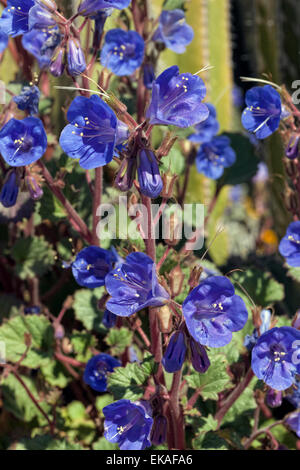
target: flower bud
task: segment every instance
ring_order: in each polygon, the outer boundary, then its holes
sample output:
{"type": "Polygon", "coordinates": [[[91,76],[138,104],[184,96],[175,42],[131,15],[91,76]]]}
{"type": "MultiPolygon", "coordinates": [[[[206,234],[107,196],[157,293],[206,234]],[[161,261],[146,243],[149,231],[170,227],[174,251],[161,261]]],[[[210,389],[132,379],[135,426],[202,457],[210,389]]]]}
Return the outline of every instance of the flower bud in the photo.
{"type": "Polygon", "coordinates": [[[281,406],[282,402],[282,392],[280,391],[275,390],[271,388],[270,388],[267,393],[266,400],[268,406],[272,408],[275,408],[281,406]]]}
{"type": "Polygon", "coordinates": [[[300,330],[300,310],[298,310],[295,315],[292,321],[292,326],[297,329],[300,330]]]}
{"type": "Polygon", "coordinates": [[[64,48],[58,47],[53,56],[51,60],[51,63],[49,69],[52,75],[56,77],[58,77],[62,75],[65,67],[65,52],[64,48]]]}
{"type": "Polygon", "coordinates": [[[107,328],[111,328],[112,327],[116,324],[117,319],[117,315],[113,314],[113,313],[106,309],[103,316],[102,320],[102,324],[107,328]]]}
{"type": "Polygon", "coordinates": [[[121,191],[126,192],[130,190],[133,184],[134,179],[136,170],[136,162],[134,158],[125,158],[122,162],[119,169],[115,179],[114,185],[121,191]]]}
{"type": "Polygon", "coordinates": [[[85,57],[79,42],[76,38],[72,38],[68,40],[67,51],[68,71],[71,76],[75,76],[79,75],[84,72],[86,68],[86,64],[85,57]]]}
{"type": "Polygon", "coordinates": [[[292,136],[286,149],[285,154],[288,159],[293,160],[297,158],[299,153],[299,144],[300,136],[292,136]]]}
{"type": "Polygon", "coordinates": [[[36,200],[34,201],[41,199],[43,195],[43,191],[41,187],[38,184],[36,180],[33,176],[26,176],[25,179],[25,183],[30,195],[31,199],[36,200]]]}
{"type": "Polygon", "coordinates": [[[15,170],[10,170],[12,171],[9,171],[5,179],[0,195],[0,201],[4,207],[9,208],[9,207],[13,207],[16,203],[19,191],[19,182],[17,174],[15,170]]]}
{"type": "Polygon", "coordinates": [[[54,331],[55,329],[55,331],[54,335],[55,339],[63,339],[65,335],[65,331],[63,326],[61,324],[55,325],[54,331]]]}
{"type": "Polygon", "coordinates": [[[39,315],[41,311],[41,308],[38,306],[32,306],[30,307],[25,307],[24,309],[24,313],[25,315],[30,314],[34,314],[39,315]]]}
{"type": "Polygon", "coordinates": [[[203,373],[206,372],[210,365],[210,363],[206,350],[204,346],[197,342],[191,337],[190,340],[190,344],[191,356],[192,364],[194,368],[197,372],[203,373]]]}
{"type": "Polygon", "coordinates": [[[162,363],[166,371],[172,373],[180,370],[185,360],[187,348],[186,349],[185,336],[182,331],[176,331],[171,337],[165,353],[162,360],[162,363]]]}
{"type": "Polygon", "coordinates": [[[148,149],[144,149],[139,151],[138,156],[138,166],[137,170],[141,193],[151,198],[155,198],[158,197],[162,190],[163,186],[162,178],[161,178],[157,161],[154,152],[148,149]]]}
{"type": "Polygon", "coordinates": [[[150,439],[152,443],[152,444],[157,446],[162,444],[165,442],[167,433],[167,420],[164,416],[160,415],[156,416],[154,419],[151,431],[150,439]]]}

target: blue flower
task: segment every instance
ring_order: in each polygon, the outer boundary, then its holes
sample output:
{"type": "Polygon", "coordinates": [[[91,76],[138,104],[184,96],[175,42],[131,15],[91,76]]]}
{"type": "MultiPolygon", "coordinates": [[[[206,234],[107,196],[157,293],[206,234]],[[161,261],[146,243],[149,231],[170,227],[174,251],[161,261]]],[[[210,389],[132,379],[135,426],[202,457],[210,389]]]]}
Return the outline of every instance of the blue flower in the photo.
{"type": "Polygon", "coordinates": [[[300,221],[294,221],[288,226],[286,234],[281,241],[279,245],[279,251],[282,256],[286,258],[287,264],[292,267],[300,267],[300,221]]]}
{"type": "Polygon", "coordinates": [[[144,86],[151,91],[153,83],[155,79],[155,74],[153,65],[149,63],[145,63],[143,67],[143,78],[144,86]]]}
{"type": "Polygon", "coordinates": [[[183,303],[182,308],[187,327],[192,337],[201,344],[211,347],[219,347],[224,346],[230,342],[232,338],[232,332],[241,330],[244,326],[247,320],[248,316],[247,310],[243,300],[239,296],[234,294],[234,287],[228,278],[221,276],[211,276],[200,283],[197,287],[192,290],[183,303]]]}
{"type": "Polygon", "coordinates": [[[0,152],[5,161],[11,166],[24,166],[33,163],[43,156],[47,147],[47,137],[41,120],[34,117],[29,117],[22,120],[17,120],[13,118],[4,125],[0,132],[0,152]]]}
{"type": "Polygon", "coordinates": [[[170,297],[166,291],[158,282],[155,264],[152,259],[143,253],[137,252],[129,254],[124,263],[120,265],[106,276],[105,282],[106,288],[112,298],[107,302],[106,307],[112,312],[120,316],[129,316],[147,307],[156,307],[164,305],[170,297]]]}
{"type": "Polygon", "coordinates": [[[216,118],[217,115],[215,107],[211,103],[206,103],[206,105],[209,110],[209,115],[207,119],[199,124],[195,126],[195,133],[189,136],[189,140],[196,143],[205,143],[210,141],[218,132],[220,127],[218,122],[216,118]]]}
{"type": "Polygon", "coordinates": [[[85,383],[89,385],[93,390],[100,392],[105,392],[107,389],[107,373],[112,372],[115,367],[120,367],[121,365],[120,361],[114,358],[107,354],[102,353],[94,356],[87,362],[84,373],[83,378],[85,383]]]}
{"type": "Polygon", "coordinates": [[[130,75],[142,64],[144,56],[144,47],[145,47],[143,38],[135,31],[129,31],[127,32],[121,29],[113,29],[108,31],[105,37],[105,42],[101,52],[101,64],[105,67],[109,68],[113,73],[119,76],[130,75]]]}
{"type": "Polygon", "coordinates": [[[236,154],[230,145],[230,139],[226,136],[216,136],[209,142],[202,144],[197,154],[196,159],[196,165],[198,172],[203,174],[207,177],[213,179],[217,179],[221,177],[224,171],[224,169],[233,165],[236,159],[236,154]]]}
{"type": "Polygon", "coordinates": [[[7,4],[7,8],[4,9],[0,20],[0,30],[9,36],[14,37],[24,34],[28,31],[28,16],[30,8],[35,4],[34,0],[8,0],[7,4]]]}
{"type": "MultiPolygon", "coordinates": [[[[70,158],[79,159],[80,166],[86,169],[96,168],[105,165],[113,159],[115,145],[119,142],[119,125],[116,116],[109,106],[96,95],[92,95],[90,98],[79,96],[74,99],[68,111],[67,116],[68,120],[71,124],[67,125],[62,132],[60,138],[60,145],[70,158]]],[[[124,131],[122,135],[124,138],[124,131]]]]}
{"type": "Polygon", "coordinates": [[[300,137],[299,135],[295,135],[293,136],[292,136],[287,147],[285,151],[285,156],[291,160],[298,158],[299,152],[299,145],[300,137]]]}
{"type": "Polygon", "coordinates": [[[85,71],[86,67],[86,63],[84,54],[82,49],[78,40],[74,38],[70,38],[67,44],[67,53],[68,71],[71,76],[75,76],[79,75],[85,71]]]}
{"type": "Polygon", "coordinates": [[[258,139],[264,139],[276,131],[279,127],[281,116],[281,99],[279,93],[270,85],[254,87],[247,91],[245,100],[247,106],[242,115],[242,124],[248,131],[253,132],[258,139]]]}
{"type": "Polygon", "coordinates": [[[103,315],[102,322],[103,325],[107,328],[111,328],[116,325],[117,315],[113,314],[113,313],[106,309],[103,315]]]}
{"type": "Polygon", "coordinates": [[[75,260],[72,264],[72,272],[76,281],[81,287],[94,288],[102,286],[105,284],[105,277],[112,268],[112,264],[113,258],[111,252],[102,248],[95,246],[89,246],[80,251],[77,255],[75,260]]]}
{"type": "Polygon", "coordinates": [[[287,415],[287,416],[285,419],[285,423],[291,430],[295,432],[298,437],[300,438],[300,411],[295,411],[291,413],[287,415]]]}
{"type": "Polygon", "coordinates": [[[0,201],[2,205],[6,208],[13,207],[16,203],[19,191],[19,181],[15,170],[11,170],[7,175],[4,182],[0,195],[0,201]]]}
{"type": "Polygon", "coordinates": [[[204,99],[206,92],[206,88],[204,83],[200,77],[188,73],[180,74],[178,66],[172,66],[164,71],[153,83],[152,88],[152,99],[146,115],[152,125],[156,124],[161,125],[172,125],[183,128],[196,125],[208,118],[209,111],[206,105],[200,102],[204,99]]]}
{"type": "Polygon", "coordinates": [[[13,98],[17,105],[19,109],[27,111],[31,116],[37,114],[38,114],[39,101],[40,97],[40,92],[38,87],[36,86],[25,86],[21,91],[20,95],[16,96],[13,98]]]}
{"type": "Polygon", "coordinates": [[[151,198],[155,198],[159,196],[163,188],[163,183],[162,179],[160,175],[158,164],[156,160],[155,154],[149,149],[142,149],[138,154],[137,163],[137,167],[138,179],[140,186],[140,190],[142,194],[151,198]]]}
{"type": "Polygon", "coordinates": [[[284,396],[295,408],[300,408],[300,380],[296,378],[295,377],[295,382],[293,385],[293,389],[291,393],[284,396]]]}
{"type": "Polygon", "coordinates": [[[276,390],[284,390],[290,387],[295,381],[295,375],[300,373],[300,362],[297,353],[300,343],[300,332],[294,328],[290,327],[282,327],[278,328],[273,328],[265,332],[258,340],[252,351],[252,367],[253,371],[258,378],[263,380],[266,384],[276,390]]]}
{"type": "MultiPolygon", "coordinates": [[[[4,32],[0,30],[0,53],[1,53],[5,50],[8,45],[9,36],[4,32]]],[[[1,19],[0,21],[0,29],[1,27],[1,19]]]]}
{"type": "Polygon", "coordinates": [[[56,20],[53,13],[56,9],[56,4],[49,0],[45,3],[42,1],[36,0],[36,4],[30,9],[28,21],[29,29],[30,30],[34,28],[36,29],[41,28],[39,29],[46,28],[47,29],[57,25],[56,20]]]}
{"type": "Polygon", "coordinates": [[[191,359],[193,367],[197,372],[201,373],[205,373],[208,369],[210,365],[210,361],[207,354],[205,347],[196,341],[191,337],[190,338],[190,343],[191,359]]]}
{"type": "Polygon", "coordinates": [[[172,335],[170,339],[166,350],[162,360],[162,364],[167,372],[172,373],[180,370],[182,367],[185,360],[187,350],[184,333],[181,331],[177,331],[172,335]]]}
{"type": "Polygon", "coordinates": [[[282,392],[280,391],[275,390],[271,388],[270,388],[267,393],[266,398],[267,405],[272,408],[275,408],[281,406],[282,402],[282,392]]]}
{"type": "Polygon", "coordinates": [[[57,47],[51,59],[51,64],[50,62],[49,70],[52,75],[56,77],[59,77],[63,74],[65,66],[65,49],[62,47],[57,47]]]}
{"type": "Polygon", "coordinates": [[[143,400],[135,402],[126,399],[122,399],[103,408],[103,412],[105,417],[104,427],[105,433],[105,437],[109,442],[116,443],[119,445],[120,450],[141,450],[151,446],[150,438],[150,434],[153,423],[152,412],[149,403],[143,400]]]}
{"type": "Polygon", "coordinates": [[[183,11],[179,9],[163,11],[162,12],[159,19],[159,24],[157,29],[154,34],[153,39],[155,41],[163,42],[167,48],[177,53],[184,53],[187,45],[191,43],[194,37],[194,33],[193,28],[186,23],[185,19],[185,15],[183,11]]]}
{"type": "Polygon", "coordinates": [[[47,30],[33,29],[27,33],[22,37],[22,43],[23,47],[37,59],[40,68],[45,68],[49,67],[53,55],[56,48],[61,41],[61,37],[57,28],[47,30]]]}
{"type": "Polygon", "coordinates": [[[78,9],[78,12],[83,16],[93,16],[97,14],[100,10],[113,8],[121,10],[127,8],[132,0],[83,0],[78,9]]]}
{"type": "MultiPolygon", "coordinates": [[[[259,328],[259,332],[261,336],[265,332],[270,329],[271,319],[271,311],[267,309],[263,309],[260,314],[261,324],[259,328]]],[[[259,336],[258,333],[257,329],[254,329],[252,335],[246,335],[244,342],[244,346],[250,351],[251,351],[257,341],[259,336]]]]}

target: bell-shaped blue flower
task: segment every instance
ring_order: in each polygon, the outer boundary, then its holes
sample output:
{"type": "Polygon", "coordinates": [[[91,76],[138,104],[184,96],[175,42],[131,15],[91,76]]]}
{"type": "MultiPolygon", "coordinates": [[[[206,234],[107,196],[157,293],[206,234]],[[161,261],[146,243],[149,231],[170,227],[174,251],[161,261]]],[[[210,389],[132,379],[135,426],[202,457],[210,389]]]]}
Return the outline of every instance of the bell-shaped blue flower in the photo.
{"type": "Polygon", "coordinates": [[[295,376],[300,373],[300,332],[292,327],[281,327],[279,328],[273,328],[265,332],[258,340],[252,351],[252,361],[251,363],[253,371],[258,378],[262,380],[273,389],[278,390],[284,390],[290,387],[295,381],[295,376]]]}
{"type": "Polygon", "coordinates": [[[4,182],[0,195],[0,201],[2,205],[6,208],[13,207],[16,203],[19,191],[19,184],[18,177],[15,170],[11,170],[7,175],[4,182]]]}
{"type": "Polygon", "coordinates": [[[0,132],[0,153],[8,165],[16,167],[28,165],[36,161],[43,156],[47,147],[47,137],[41,120],[34,117],[30,117],[20,120],[12,119],[6,123],[0,132]]]}
{"type": "MultiPolygon", "coordinates": [[[[113,157],[115,146],[120,139],[118,121],[115,114],[109,106],[96,95],[92,95],[90,98],[79,96],[74,99],[69,108],[67,115],[68,121],[71,123],[65,127],[60,136],[60,145],[69,157],[79,159],[79,165],[85,169],[97,168],[105,165],[111,161],[113,157]]],[[[123,127],[121,127],[123,136],[123,127]]]]}
{"type": "Polygon", "coordinates": [[[184,11],[177,9],[172,10],[166,10],[161,13],[159,20],[159,24],[157,30],[156,30],[152,39],[155,41],[163,42],[167,48],[177,53],[184,53],[187,45],[191,43],[194,37],[194,33],[193,28],[186,23],[184,11]]]}
{"type": "Polygon", "coordinates": [[[185,360],[187,350],[185,336],[182,331],[178,331],[172,334],[170,339],[166,350],[162,360],[162,364],[167,372],[172,373],[181,370],[182,367],[185,360]]]}
{"type": "Polygon", "coordinates": [[[85,71],[86,67],[86,63],[84,54],[82,49],[78,40],[74,38],[70,38],[67,44],[67,54],[68,72],[71,76],[75,76],[79,75],[85,71]]]}
{"type": "Polygon", "coordinates": [[[218,137],[213,137],[211,141],[206,143],[202,144],[196,156],[196,165],[198,172],[203,174],[207,177],[215,180],[221,177],[224,171],[224,168],[230,167],[235,162],[236,158],[236,154],[230,145],[230,139],[226,136],[216,136],[218,137]]]}
{"type": "Polygon", "coordinates": [[[112,312],[120,316],[129,316],[147,307],[156,307],[164,305],[169,300],[169,295],[163,287],[158,282],[155,264],[151,258],[145,254],[140,252],[129,254],[124,263],[120,265],[106,276],[105,283],[107,291],[111,295],[111,299],[107,302],[106,307],[112,312]]]}
{"type": "Polygon", "coordinates": [[[33,0],[7,0],[7,7],[3,10],[2,15],[0,21],[0,30],[9,36],[14,37],[24,34],[28,31],[28,17],[29,11],[36,1],[33,0]]]}
{"type": "Polygon", "coordinates": [[[300,221],[296,221],[291,223],[288,227],[286,234],[281,241],[279,245],[279,251],[282,256],[286,258],[287,264],[292,267],[300,267],[300,221]]]}
{"type": "Polygon", "coordinates": [[[164,71],[153,83],[152,88],[152,97],[150,105],[145,115],[149,120],[150,124],[165,125],[172,125],[183,128],[195,125],[207,119],[209,111],[206,105],[200,102],[204,99],[206,92],[206,88],[204,82],[199,76],[188,73],[180,74],[178,66],[172,66],[164,71]]]}
{"type": "Polygon", "coordinates": [[[199,124],[195,125],[195,133],[189,136],[189,140],[196,143],[204,143],[208,142],[218,133],[219,129],[219,123],[217,119],[217,115],[215,107],[211,103],[206,103],[206,105],[209,110],[209,115],[207,119],[199,124]]]}
{"type": "Polygon", "coordinates": [[[159,196],[163,188],[163,182],[160,173],[157,161],[154,153],[149,149],[143,149],[139,151],[137,161],[137,167],[138,179],[140,186],[140,190],[142,194],[151,198],[155,198],[159,196]]]}
{"type": "Polygon", "coordinates": [[[31,8],[29,12],[28,24],[30,30],[34,28],[37,29],[46,29],[51,28],[57,24],[55,17],[53,13],[56,9],[55,3],[49,0],[46,2],[36,0],[36,4],[31,8]]]}
{"type": "Polygon", "coordinates": [[[201,373],[205,373],[208,369],[210,365],[210,361],[207,354],[205,347],[191,337],[190,339],[190,343],[191,359],[193,367],[197,372],[201,373]]]}
{"type": "Polygon", "coordinates": [[[228,278],[221,276],[211,276],[200,283],[197,287],[192,290],[183,303],[182,308],[187,327],[192,337],[201,344],[211,347],[219,347],[224,346],[230,342],[232,338],[232,332],[241,330],[244,326],[248,317],[248,313],[244,302],[239,296],[235,294],[234,287],[228,278]]]}
{"type": "Polygon", "coordinates": [[[83,16],[93,16],[97,14],[100,10],[113,8],[121,10],[127,8],[131,2],[131,0],[83,0],[78,9],[78,12],[83,16]]]}
{"type": "Polygon", "coordinates": [[[105,36],[105,42],[101,52],[101,64],[111,70],[115,74],[119,76],[130,75],[142,64],[144,56],[144,47],[145,47],[143,38],[135,31],[125,31],[121,29],[112,29],[107,32],[105,36]]]}
{"type": "Polygon", "coordinates": [[[109,442],[116,443],[119,445],[120,450],[142,450],[151,446],[150,437],[151,429],[153,424],[152,411],[149,403],[143,400],[135,402],[126,399],[122,399],[103,408],[103,413],[105,417],[104,428],[104,436],[109,442]]]}
{"type": "Polygon", "coordinates": [[[242,123],[246,130],[255,133],[256,139],[264,139],[273,133],[278,129],[280,123],[282,107],[281,104],[281,99],[279,94],[271,85],[266,85],[262,87],[260,86],[254,87],[247,91],[245,100],[247,106],[242,114],[242,123]]]}
{"type": "Polygon", "coordinates": [[[95,246],[89,246],[80,251],[77,255],[75,260],[72,264],[72,272],[76,281],[81,287],[94,288],[102,286],[105,284],[105,277],[112,268],[112,264],[113,258],[111,252],[102,248],[95,246]]]}
{"type": "Polygon", "coordinates": [[[120,361],[109,355],[101,353],[92,357],[87,363],[85,369],[83,377],[85,383],[90,386],[94,390],[100,392],[105,392],[107,389],[107,373],[113,372],[115,367],[120,367],[121,365],[120,361]]]}
{"type": "Polygon", "coordinates": [[[38,87],[34,85],[35,86],[25,86],[21,91],[20,95],[14,97],[13,99],[17,105],[19,109],[29,112],[28,113],[30,116],[38,114],[39,101],[40,97],[40,92],[38,87]]]}
{"type": "Polygon", "coordinates": [[[40,68],[45,68],[49,67],[53,55],[56,48],[61,41],[61,37],[58,28],[48,29],[49,30],[34,29],[23,35],[22,40],[22,44],[25,49],[37,59],[40,68]]]}

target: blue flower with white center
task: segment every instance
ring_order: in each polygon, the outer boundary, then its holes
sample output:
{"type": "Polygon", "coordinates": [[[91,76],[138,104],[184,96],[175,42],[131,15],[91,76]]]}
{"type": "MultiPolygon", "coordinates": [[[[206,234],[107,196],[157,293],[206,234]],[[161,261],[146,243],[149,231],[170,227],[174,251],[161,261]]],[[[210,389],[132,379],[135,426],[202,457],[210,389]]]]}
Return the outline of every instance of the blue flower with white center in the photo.
{"type": "Polygon", "coordinates": [[[0,53],[1,53],[7,48],[8,44],[9,37],[5,32],[1,31],[1,19],[0,22],[0,53]]]}
{"type": "Polygon", "coordinates": [[[167,372],[172,373],[180,370],[182,367],[185,360],[187,349],[184,332],[178,331],[172,334],[170,339],[166,350],[162,360],[162,364],[167,372]]]}
{"type": "Polygon", "coordinates": [[[293,431],[295,432],[299,439],[300,437],[300,412],[299,410],[288,414],[284,421],[287,426],[293,431]]]}
{"type": "Polygon", "coordinates": [[[287,264],[292,267],[300,267],[300,221],[294,221],[288,226],[286,234],[281,241],[279,245],[279,251],[282,256],[286,258],[287,264]]]}
{"type": "Polygon", "coordinates": [[[265,332],[258,340],[252,351],[252,361],[251,363],[254,374],[272,388],[276,390],[285,390],[295,383],[295,376],[300,373],[300,361],[299,357],[300,347],[300,332],[292,327],[281,327],[279,328],[273,328],[265,332]]]}
{"type": "Polygon", "coordinates": [[[121,365],[120,361],[109,355],[101,353],[92,357],[87,363],[85,369],[83,377],[84,382],[88,385],[94,390],[100,392],[105,392],[107,389],[107,374],[113,371],[115,367],[120,367],[121,365]]]}
{"type": "Polygon", "coordinates": [[[135,31],[125,31],[121,29],[112,29],[106,33],[104,46],[103,46],[100,59],[103,66],[111,70],[114,74],[119,76],[130,75],[138,68],[142,65],[144,54],[144,50],[145,46],[143,38],[135,31]]]}
{"type": "Polygon", "coordinates": [[[16,203],[19,192],[19,180],[17,174],[15,170],[11,170],[7,175],[4,182],[0,195],[0,201],[2,205],[6,208],[13,207],[16,203]]]}
{"type": "MultiPolygon", "coordinates": [[[[271,311],[267,309],[263,309],[260,314],[261,324],[259,328],[259,332],[261,336],[265,332],[270,329],[271,321],[271,311]]],[[[244,346],[250,351],[251,351],[257,341],[259,336],[258,333],[257,329],[254,329],[252,335],[246,335],[244,342],[244,346]]]]}
{"type": "Polygon", "coordinates": [[[91,169],[106,165],[112,160],[114,153],[115,146],[120,143],[120,130],[121,132],[121,137],[125,139],[124,126],[120,125],[115,114],[109,106],[96,95],[92,95],[90,98],[79,96],[74,99],[70,106],[67,114],[67,118],[70,124],[65,127],[60,136],[60,145],[69,157],[79,159],[79,165],[85,169],[91,169]]]}
{"type": "Polygon", "coordinates": [[[198,172],[203,174],[207,177],[215,180],[221,177],[224,171],[224,169],[233,165],[236,159],[236,154],[230,145],[230,139],[226,136],[218,136],[212,138],[210,142],[202,144],[196,156],[196,165],[198,172]]]}
{"type": "Polygon", "coordinates": [[[93,16],[97,14],[101,10],[108,9],[112,8],[121,10],[127,8],[131,2],[131,0],[83,0],[78,9],[79,14],[83,16],[93,16]]]}
{"type": "Polygon", "coordinates": [[[184,11],[179,9],[170,10],[162,11],[159,20],[159,24],[157,30],[156,30],[152,39],[156,41],[164,43],[167,48],[175,52],[180,54],[185,52],[187,45],[191,43],[194,37],[194,33],[193,28],[186,23],[184,11]]]}
{"type": "Polygon", "coordinates": [[[47,147],[47,137],[41,120],[34,117],[30,117],[20,120],[12,119],[6,123],[0,132],[0,153],[8,165],[16,167],[28,165],[36,161],[43,156],[47,147]]]}
{"type": "Polygon", "coordinates": [[[209,115],[207,119],[199,124],[195,126],[195,133],[189,136],[189,140],[196,143],[204,143],[208,142],[218,133],[219,129],[219,123],[217,119],[217,115],[215,107],[211,103],[206,103],[206,105],[209,110],[209,115]]]}
{"type": "Polygon", "coordinates": [[[145,115],[149,120],[150,124],[165,125],[172,125],[183,128],[195,125],[207,119],[209,111],[206,105],[200,102],[204,99],[206,92],[206,88],[202,79],[196,75],[188,73],[180,74],[178,66],[172,66],[164,71],[153,83],[152,88],[152,97],[150,105],[145,115]]]}
{"type": "Polygon", "coordinates": [[[112,268],[113,256],[111,252],[102,248],[95,246],[89,246],[80,251],[77,255],[75,260],[72,264],[72,272],[76,281],[81,287],[94,288],[102,286],[105,284],[105,277],[112,268]]]}
{"type": "Polygon", "coordinates": [[[34,29],[32,28],[38,29],[47,28],[45,29],[51,28],[57,25],[55,17],[53,13],[56,9],[55,3],[50,0],[47,0],[47,2],[36,0],[36,4],[31,8],[29,12],[29,16],[28,20],[29,30],[34,29]]]}
{"type": "Polygon", "coordinates": [[[137,163],[137,167],[138,179],[140,186],[140,190],[142,194],[151,198],[155,198],[159,196],[163,188],[163,182],[160,173],[157,161],[154,153],[149,149],[142,149],[138,154],[137,163]]]}
{"type": "Polygon", "coordinates": [[[0,30],[4,33],[9,36],[14,37],[24,34],[28,31],[28,17],[29,11],[34,4],[35,4],[35,0],[7,0],[7,7],[3,11],[0,21],[0,30]]]}
{"type": "Polygon", "coordinates": [[[163,306],[169,299],[169,295],[163,287],[159,284],[156,273],[156,268],[155,264],[151,258],[145,254],[140,252],[129,254],[125,261],[107,275],[105,281],[106,288],[111,297],[106,306],[109,310],[119,316],[129,316],[147,307],[156,307],[163,306]]]}
{"type": "Polygon", "coordinates": [[[20,95],[14,97],[13,99],[17,105],[20,110],[27,111],[31,116],[37,114],[38,114],[39,101],[40,97],[40,92],[38,87],[34,85],[34,86],[24,86],[20,94],[20,95]]]}
{"type": "Polygon", "coordinates": [[[105,417],[104,426],[104,436],[109,442],[116,443],[119,445],[120,450],[142,450],[151,446],[150,437],[151,430],[153,423],[151,407],[147,401],[143,400],[134,402],[124,399],[122,399],[103,408],[103,413],[105,417]]]}
{"type": "Polygon", "coordinates": [[[79,75],[85,71],[86,67],[86,63],[84,54],[80,44],[78,40],[74,38],[70,38],[67,44],[67,54],[68,72],[71,76],[75,76],[79,75]]]}
{"type": "Polygon", "coordinates": [[[230,342],[232,338],[232,332],[241,330],[244,326],[248,317],[248,313],[244,302],[241,297],[235,294],[234,287],[228,278],[221,276],[211,276],[200,283],[197,287],[192,290],[183,303],[182,309],[188,330],[192,337],[200,344],[211,347],[220,347],[224,346],[230,342]]]}
{"type": "Polygon", "coordinates": [[[22,44],[25,49],[37,59],[40,68],[46,68],[50,66],[51,60],[55,50],[61,40],[61,36],[59,32],[58,28],[48,29],[49,30],[34,29],[23,35],[22,40],[22,44]]]}
{"type": "Polygon", "coordinates": [[[253,132],[258,139],[264,139],[276,131],[280,125],[282,107],[280,95],[271,85],[261,86],[254,87],[247,91],[245,100],[247,106],[242,115],[242,123],[245,129],[251,132],[253,132]]]}

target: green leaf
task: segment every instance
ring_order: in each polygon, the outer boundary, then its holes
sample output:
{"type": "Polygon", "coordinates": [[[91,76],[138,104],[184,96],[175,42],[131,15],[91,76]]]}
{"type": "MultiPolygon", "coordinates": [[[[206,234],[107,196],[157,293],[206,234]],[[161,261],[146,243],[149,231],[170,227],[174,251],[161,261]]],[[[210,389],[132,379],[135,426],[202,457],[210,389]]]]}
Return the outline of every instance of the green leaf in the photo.
{"type": "Polygon", "coordinates": [[[26,350],[26,347],[24,337],[25,333],[30,335],[31,339],[31,344],[27,354],[21,364],[30,368],[37,368],[48,363],[53,354],[54,337],[53,336],[53,329],[48,319],[43,316],[31,315],[15,317],[4,323],[0,328],[0,341],[5,342],[6,352],[6,360],[9,362],[15,363],[19,360],[26,350]]]}
{"type": "Polygon", "coordinates": [[[229,444],[216,432],[209,431],[209,432],[202,434],[201,434],[194,439],[193,440],[193,448],[197,450],[229,450],[230,448],[229,444]]]}
{"type": "Polygon", "coordinates": [[[231,147],[235,150],[236,154],[236,162],[230,167],[225,169],[223,176],[219,181],[219,184],[224,185],[236,185],[244,183],[248,181],[256,174],[258,166],[258,160],[255,154],[254,147],[246,136],[238,133],[224,133],[224,135],[230,138],[231,143],[231,147]]]}
{"type": "MultiPolygon", "coordinates": [[[[47,423],[41,412],[40,412],[26,392],[24,388],[12,373],[2,381],[1,388],[3,399],[3,404],[6,410],[14,414],[19,419],[22,421],[29,422],[36,418],[37,418],[40,424],[44,425],[47,423]]],[[[20,375],[21,378],[24,382],[43,410],[49,415],[50,410],[50,406],[43,401],[40,400],[34,381],[28,377],[20,375]]]]}
{"type": "MultiPolygon", "coordinates": [[[[254,301],[256,305],[263,307],[269,306],[271,303],[283,300],[284,296],[284,286],[276,281],[269,272],[255,269],[248,269],[244,272],[235,272],[232,276],[232,280],[238,281],[254,301]]],[[[252,306],[248,298],[240,287],[236,284],[236,293],[243,297],[247,305],[252,306]]]]}
{"type": "Polygon", "coordinates": [[[175,144],[169,153],[168,156],[162,158],[162,163],[161,168],[162,172],[166,172],[169,171],[173,174],[179,175],[184,172],[185,164],[185,160],[183,154],[182,156],[182,151],[179,146],[175,144]]]}
{"type": "Polygon", "coordinates": [[[76,359],[81,362],[87,362],[93,355],[91,348],[96,347],[97,339],[92,334],[87,332],[83,332],[73,331],[70,337],[70,339],[73,349],[76,354],[76,359]]]}
{"type": "Polygon", "coordinates": [[[118,445],[116,444],[114,444],[106,440],[105,437],[103,437],[93,444],[93,450],[115,450],[119,449],[118,445]]]}
{"type": "Polygon", "coordinates": [[[116,328],[111,328],[108,334],[105,339],[105,342],[110,346],[111,350],[111,355],[116,356],[120,356],[131,343],[132,342],[133,332],[127,328],[121,327],[120,329],[116,328]]]}
{"type": "Polygon", "coordinates": [[[184,10],[185,4],[185,0],[165,0],[163,5],[163,9],[166,10],[170,10],[179,9],[184,10]]]}
{"type": "Polygon", "coordinates": [[[127,364],[126,367],[118,367],[114,369],[114,372],[108,375],[108,390],[114,395],[116,399],[125,399],[136,400],[142,397],[144,393],[143,386],[151,375],[155,373],[156,368],[156,364],[153,357],[148,353],[141,364],[135,362],[127,364]]]}
{"type": "Polygon", "coordinates": [[[75,313],[75,317],[82,322],[82,323],[87,330],[94,330],[100,332],[100,331],[104,332],[106,330],[101,323],[103,314],[99,311],[98,306],[98,301],[101,297],[104,292],[104,288],[98,288],[93,290],[83,289],[77,290],[75,296],[73,306],[75,313]]]}
{"type": "Polygon", "coordinates": [[[295,281],[300,282],[300,268],[298,267],[293,267],[295,268],[290,267],[288,271],[288,276],[295,280],[295,281]]]}
{"type": "Polygon", "coordinates": [[[54,387],[65,388],[71,380],[71,376],[70,378],[67,374],[66,376],[66,370],[60,362],[55,360],[51,360],[48,364],[42,366],[41,368],[41,372],[47,382],[54,387]]]}
{"type": "Polygon", "coordinates": [[[190,387],[199,390],[201,395],[204,400],[210,399],[217,400],[218,398],[218,393],[229,387],[230,387],[230,379],[226,371],[226,365],[227,363],[223,355],[214,356],[211,360],[211,364],[208,370],[203,374],[194,371],[191,375],[185,377],[186,380],[190,387]]]}
{"type": "Polygon", "coordinates": [[[12,255],[16,263],[15,269],[17,274],[21,279],[32,278],[36,276],[40,277],[48,271],[55,261],[55,253],[48,242],[47,242],[43,236],[38,237],[31,237],[19,239],[12,248],[12,255]]]}
{"type": "Polygon", "coordinates": [[[70,443],[64,439],[53,439],[53,437],[46,435],[42,436],[37,436],[33,438],[29,439],[26,438],[21,440],[16,446],[15,450],[84,450],[84,448],[79,444],[74,443],[70,443]]]}

